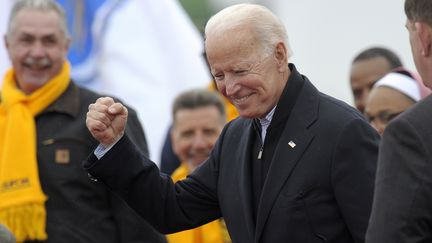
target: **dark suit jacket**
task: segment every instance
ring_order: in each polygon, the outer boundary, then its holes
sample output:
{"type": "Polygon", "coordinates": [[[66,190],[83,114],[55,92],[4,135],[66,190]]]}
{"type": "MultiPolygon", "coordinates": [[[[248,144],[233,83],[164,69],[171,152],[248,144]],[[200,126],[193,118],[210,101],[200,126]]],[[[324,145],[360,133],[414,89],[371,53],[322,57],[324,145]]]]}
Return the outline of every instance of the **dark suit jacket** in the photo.
{"type": "Polygon", "coordinates": [[[160,174],[156,166],[133,147],[127,137],[123,137],[99,162],[92,154],[83,166],[94,176],[124,197],[129,204],[157,228],[164,232],[172,232],[197,226],[223,216],[233,242],[243,243],[260,242],[292,242],[297,243],[320,242],[363,242],[371,207],[379,137],[359,113],[353,108],[340,101],[318,92],[311,83],[291,66],[292,73],[288,81],[296,80],[304,83],[296,102],[284,127],[273,157],[263,189],[256,219],[252,215],[250,146],[253,129],[252,120],[239,118],[226,125],[208,160],[185,180],[174,185],[167,175],[160,174]]]}
{"type": "Polygon", "coordinates": [[[388,125],[385,130],[379,154],[375,194],[370,224],[367,235],[367,242],[373,243],[426,242],[432,242],[432,96],[429,96],[399,116],[388,125]]]}

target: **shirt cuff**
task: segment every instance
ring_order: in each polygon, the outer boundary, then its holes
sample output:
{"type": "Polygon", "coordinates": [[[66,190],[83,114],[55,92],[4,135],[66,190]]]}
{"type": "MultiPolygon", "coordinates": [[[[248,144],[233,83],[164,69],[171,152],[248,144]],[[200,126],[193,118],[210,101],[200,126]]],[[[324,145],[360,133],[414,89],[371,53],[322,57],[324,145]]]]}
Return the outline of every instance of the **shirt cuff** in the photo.
{"type": "Polygon", "coordinates": [[[95,148],[94,154],[97,158],[98,160],[102,158],[117,142],[121,139],[121,137],[117,139],[114,143],[107,147],[106,147],[101,144],[100,143],[96,149],[95,148]]]}

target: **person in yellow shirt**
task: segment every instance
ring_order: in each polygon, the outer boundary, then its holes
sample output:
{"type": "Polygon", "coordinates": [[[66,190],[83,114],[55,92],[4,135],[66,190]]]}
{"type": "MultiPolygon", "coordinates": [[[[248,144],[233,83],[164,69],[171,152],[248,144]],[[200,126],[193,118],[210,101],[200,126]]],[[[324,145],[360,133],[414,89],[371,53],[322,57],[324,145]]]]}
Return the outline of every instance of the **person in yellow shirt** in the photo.
{"type": "MultiPolygon", "coordinates": [[[[160,167],[160,171],[169,175],[171,175],[180,165],[180,159],[174,154],[170,137],[171,131],[171,126],[168,130],[162,150],[161,155],[160,167]]],[[[239,116],[238,115],[238,112],[233,104],[225,97],[218,91],[213,79],[208,86],[208,90],[216,93],[220,96],[223,101],[225,106],[226,122],[228,122],[239,116]]]]}
{"type": "MultiPolygon", "coordinates": [[[[174,153],[179,157],[182,162],[179,168],[176,169],[172,175],[173,180],[177,181],[185,178],[201,164],[206,160],[226,122],[226,118],[225,105],[219,95],[215,92],[202,89],[194,89],[180,94],[174,101],[172,110],[173,124],[170,135],[174,153]]],[[[230,242],[229,237],[226,232],[223,220],[219,219],[194,229],[183,231],[168,235],[167,238],[170,243],[219,243],[230,242]]]]}

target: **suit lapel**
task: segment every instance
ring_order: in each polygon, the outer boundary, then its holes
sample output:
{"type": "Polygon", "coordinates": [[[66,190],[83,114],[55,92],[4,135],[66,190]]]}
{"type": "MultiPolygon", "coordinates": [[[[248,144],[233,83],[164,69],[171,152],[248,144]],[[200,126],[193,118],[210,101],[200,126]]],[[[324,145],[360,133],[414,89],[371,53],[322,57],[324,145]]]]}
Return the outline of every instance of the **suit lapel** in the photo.
{"type": "Polygon", "coordinates": [[[305,85],[287,122],[278,143],[265,181],[260,199],[256,223],[255,242],[259,242],[262,233],[270,212],[282,188],[293,171],[296,165],[314,137],[314,134],[307,129],[317,118],[318,94],[315,88],[305,79],[305,85]]]}
{"type": "Polygon", "coordinates": [[[244,130],[248,132],[243,133],[242,137],[239,143],[238,151],[246,151],[246,153],[235,153],[236,159],[232,161],[238,161],[240,174],[239,179],[239,188],[242,207],[246,220],[246,226],[251,240],[253,238],[255,231],[255,226],[253,216],[252,206],[251,185],[251,168],[250,159],[248,156],[252,154],[251,148],[253,128],[251,120],[247,120],[244,130]]]}

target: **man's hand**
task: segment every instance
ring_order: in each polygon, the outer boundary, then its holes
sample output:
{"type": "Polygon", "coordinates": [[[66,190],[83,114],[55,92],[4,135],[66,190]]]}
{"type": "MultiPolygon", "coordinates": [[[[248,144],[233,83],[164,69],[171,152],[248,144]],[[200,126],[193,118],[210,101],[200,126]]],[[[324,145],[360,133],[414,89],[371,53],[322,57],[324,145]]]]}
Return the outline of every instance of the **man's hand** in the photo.
{"type": "Polygon", "coordinates": [[[123,136],[125,128],[127,121],[128,112],[127,108],[120,103],[115,103],[113,99],[109,97],[103,97],[98,99],[97,99],[95,103],[89,105],[89,110],[87,114],[86,124],[93,137],[100,142],[103,146],[108,147],[117,141],[123,136]]]}

